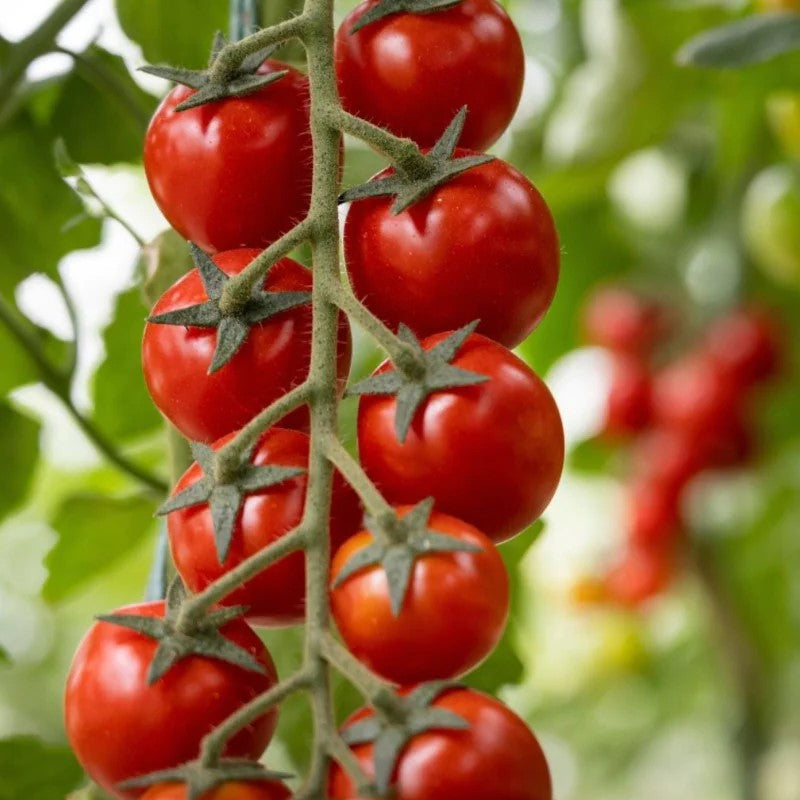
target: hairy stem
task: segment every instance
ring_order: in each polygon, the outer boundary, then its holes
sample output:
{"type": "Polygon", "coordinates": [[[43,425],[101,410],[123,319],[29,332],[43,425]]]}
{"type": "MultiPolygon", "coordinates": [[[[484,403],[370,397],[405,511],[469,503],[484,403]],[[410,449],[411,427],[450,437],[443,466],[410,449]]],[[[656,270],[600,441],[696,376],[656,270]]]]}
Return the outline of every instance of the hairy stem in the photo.
{"type": "Polygon", "coordinates": [[[326,453],[328,457],[345,479],[356,492],[369,513],[376,517],[392,510],[390,506],[366,474],[357,460],[350,455],[337,437],[331,435],[326,442],[326,453]]]}
{"type": "Polygon", "coordinates": [[[335,669],[349,681],[370,701],[374,701],[378,698],[383,697],[388,693],[392,693],[392,685],[380,678],[354,656],[328,632],[323,640],[322,647],[325,658],[335,669]]]}

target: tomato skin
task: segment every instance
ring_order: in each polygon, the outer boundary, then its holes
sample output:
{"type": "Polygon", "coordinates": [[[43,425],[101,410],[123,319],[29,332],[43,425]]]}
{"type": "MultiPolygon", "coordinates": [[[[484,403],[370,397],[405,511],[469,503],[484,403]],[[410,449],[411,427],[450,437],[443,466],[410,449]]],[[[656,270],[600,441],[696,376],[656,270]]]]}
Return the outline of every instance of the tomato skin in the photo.
{"type": "MultiPolygon", "coordinates": [[[[218,338],[216,329],[147,323],[144,330],[142,353],[145,380],[155,405],[188,439],[209,443],[241,427],[265,407],[305,379],[310,361],[312,313],[309,303],[286,311],[252,327],[245,342],[229,362],[212,375],[207,374],[218,338]]],[[[153,308],[153,315],[207,301],[207,296],[198,272],[195,268],[168,289],[153,308]]],[[[265,278],[264,288],[273,291],[311,291],[311,273],[292,259],[282,259],[272,267],[265,278]]],[[[242,271],[261,251],[251,249],[239,249],[217,254],[213,260],[226,274],[235,275],[242,271]]],[[[347,319],[341,314],[339,322],[338,372],[343,389],[350,362],[351,342],[347,319]]],[[[308,424],[308,410],[302,407],[280,421],[283,426],[305,429],[308,424]]]]}
{"type": "MultiPolygon", "coordinates": [[[[418,409],[404,443],[399,443],[394,430],[396,402],[393,396],[365,395],[360,399],[357,424],[359,453],[363,467],[390,502],[397,505],[415,503],[431,495],[436,499],[436,509],[470,523],[497,542],[515,535],[540,516],[550,500],[560,479],[564,457],[564,438],[560,415],[548,388],[531,369],[511,352],[484,336],[472,333],[451,363],[460,368],[488,376],[491,380],[475,385],[437,391],[428,397],[418,409]]],[[[444,333],[424,339],[422,347],[429,350],[449,334],[444,333]]],[[[375,373],[390,371],[391,363],[386,361],[375,373]]]]}
{"type": "MultiPolygon", "coordinates": [[[[235,528],[229,552],[224,564],[220,565],[215,544],[211,514],[207,503],[169,513],[167,520],[171,552],[177,568],[187,586],[194,591],[199,591],[243,561],[293,529],[302,518],[307,482],[306,474],[246,496],[235,528]]],[[[275,626],[302,622],[305,608],[305,569],[303,552],[296,552],[280,560],[226,597],[221,605],[247,605],[246,617],[251,624],[275,626]]],[[[308,468],[309,436],[296,431],[272,428],[263,435],[254,453],[253,463],[260,466],[273,465],[308,468]]],[[[331,540],[334,548],[357,530],[361,523],[362,513],[357,496],[340,475],[335,473],[332,499],[331,540]]],[[[195,463],[184,474],[175,488],[175,494],[196,482],[201,476],[200,466],[195,463]]],[[[236,434],[232,434],[214,443],[214,449],[219,449],[236,434]]]]}
{"type": "MultiPolygon", "coordinates": [[[[197,800],[288,800],[291,796],[291,792],[283,783],[275,781],[265,782],[243,782],[231,781],[220,785],[201,795],[197,800]]],[[[186,784],[174,783],[153,785],[143,796],[141,800],[189,800],[186,784]]]]}
{"type": "MultiPolygon", "coordinates": [[[[394,775],[397,800],[552,800],[551,778],[545,757],[537,740],[524,721],[496,699],[470,689],[454,689],[441,694],[432,705],[455,713],[471,724],[467,730],[433,730],[415,736],[401,753],[394,775]]],[[[329,772],[328,797],[332,800],[355,800],[360,796],[348,775],[335,763],[329,772]]],[[[373,744],[366,744],[353,747],[354,753],[368,775],[373,776],[373,744]]],[[[346,722],[344,726],[373,715],[371,710],[361,709],[346,722]]]]}
{"type": "Polygon", "coordinates": [[[651,418],[651,400],[652,380],[650,371],[647,365],[637,357],[620,354],[614,354],[612,365],[612,380],[606,410],[604,434],[613,439],[625,438],[638,433],[648,426],[651,418]]]}
{"type": "Polygon", "coordinates": [[[582,322],[585,336],[589,343],[606,348],[618,354],[633,356],[648,355],[669,326],[663,310],[656,304],[623,287],[607,286],[596,290],[589,298],[584,309],[582,322]]]}
{"type": "MultiPolygon", "coordinates": [[[[158,642],[128,628],[99,621],[90,628],[75,654],[66,684],[65,717],[68,740],[90,777],[113,796],[130,800],[143,794],[144,789],[124,792],[114,788],[118,782],[149,772],[174,767],[197,756],[202,737],[247,702],[276,683],[276,671],[270,655],[249,625],[238,619],[220,628],[225,637],[249,650],[267,670],[262,675],[213,659],[193,655],[178,662],[160,679],[148,687],[146,675],[158,642]]],[[[225,750],[226,756],[257,759],[265,749],[275,729],[277,714],[272,710],[234,736],[225,750]]],[[[117,612],[152,617],[164,616],[164,602],[156,601],[124,607],[117,612]]]]}
{"type": "Polygon", "coordinates": [[[179,112],[173,109],[194,94],[194,90],[179,84],[163,99],[148,127],[144,144],[144,165],[150,187],[158,206],[172,226],[183,236],[210,253],[242,247],[267,247],[303,218],[309,209],[312,173],[311,138],[309,126],[309,94],[307,78],[298,71],[278,61],[267,60],[258,71],[264,74],[288,69],[287,75],[262,89],[243,97],[227,99],[179,112]]]}
{"type": "MultiPolygon", "coordinates": [[[[428,523],[428,528],[481,548],[480,552],[431,553],[416,560],[401,613],[395,617],[391,608],[385,570],[379,565],[360,570],[331,591],[332,612],[338,628],[349,650],[373,670],[388,680],[405,685],[429,680],[453,678],[470,670],[491,652],[502,634],[509,608],[509,588],[508,577],[500,555],[493,543],[477,529],[449,516],[434,511],[428,523]]],[[[338,550],[332,564],[333,580],[352,556],[373,543],[374,536],[366,529],[347,540],[338,550]]],[[[403,506],[399,511],[402,517],[412,508],[403,506]]]]}
{"type": "Polygon", "coordinates": [[[674,558],[669,549],[664,547],[632,545],[625,552],[621,560],[613,566],[606,578],[606,588],[609,598],[616,602],[629,607],[637,608],[665,591],[673,579],[674,571],[674,558]]]}
{"type": "MultiPolygon", "coordinates": [[[[393,330],[403,322],[421,337],[461,327],[480,318],[479,332],[511,348],[523,341],[541,320],[553,300],[559,275],[559,244],[552,216],[543,198],[525,176],[503,161],[496,160],[469,170],[442,185],[406,211],[397,215],[391,213],[392,198],[372,198],[351,204],[343,231],[347,267],[356,295],[393,330]]],[[[391,174],[391,168],[378,175],[391,174]]]]}
{"type": "Polygon", "coordinates": [[[485,150],[497,140],[511,121],[521,96],[525,65],[521,40],[514,24],[499,4],[491,0],[465,0],[452,8],[427,14],[400,13],[381,19],[350,35],[351,28],[377,1],[367,0],[347,16],[336,34],[335,59],[339,91],[346,110],[388,129],[398,136],[409,137],[423,147],[433,146],[461,107],[467,105],[469,110],[460,145],[477,150],[485,150]]]}

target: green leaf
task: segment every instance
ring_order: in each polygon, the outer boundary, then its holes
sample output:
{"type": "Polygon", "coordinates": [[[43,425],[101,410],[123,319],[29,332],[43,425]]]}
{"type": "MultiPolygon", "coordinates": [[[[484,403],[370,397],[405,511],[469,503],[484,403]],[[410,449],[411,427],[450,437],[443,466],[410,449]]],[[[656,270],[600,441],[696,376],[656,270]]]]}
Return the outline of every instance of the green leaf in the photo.
{"type": "Polygon", "coordinates": [[[678,64],[718,68],[735,68],[763,62],[780,55],[800,49],[800,14],[794,13],[755,14],[744,19],[703,33],[691,40],[680,49],[676,57],[678,64]]]}
{"type": "Polygon", "coordinates": [[[228,23],[228,12],[227,3],[209,2],[199,3],[193,0],[116,0],[117,15],[121,26],[125,33],[142,47],[145,60],[151,64],[164,63],[181,67],[204,67],[208,61],[212,39],[217,31],[226,30],[228,23]]]}
{"type": "Polygon", "coordinates": [[[83,771],[68,746],[47,744],[33,737],[20,736],[0,741],[0,800],[21,800],[25,798],[40,800],[63,800],[66,794],[77,787],[83,777],[83,771]]]}
{"type": "Polygon", "coordinates": [[[143,379],[139,344],[144,328],[146,312],[139,289],[133,288],[118,296],[113,320],[104,332],[105,358],[95,374],[93,381],[94,420],[102,431],[114,440],[125,440],[144,435],[160,427],[161,418],[151,401],[143,379]]]}
{"type": "Polygon", "coordinates": [[[0,439],[3,443],[3,461],[5,465],[2,492],[0,492],[0,520],[25,499],[38,461],[39,427],[38,423],[15,410],[5,402],[0,401],[0,439]]]}
{"type": "Polygon", "coordinates": [[[39,373],[26,352],[0,323],[0,351],[3,355],[2,367],[0,371],[0,396],[4,396],[12,389],[24,384],[38,380],[39,373]]]}
{"type": "Polygon", "coordinates": [[[8,664],[12,661],[7,651],[0,645],[0,665],[8,664]]]}
{"type": "Polygon", "coordinates": [[[86,220],[65,230],[65,225],[83,212],[82,203],[63,181],[54,163],[51,140],[22,112],[0,134],[0,162],[3,166],[3,179],[0,183],[0,290],[8,296],[19,282],[36,271],[54,276],[58,262],[66,253],[95,246],[99,241],[100,223],[96,220],[86,220]]]}
{"type": "Polygon", "coordinates": [[[44,560],[49,574],[43,590],[43,597],[50,602],[60,601],[135,547],[145,535],[152,533],[156,524],[153,517],[154,503],[142,497],[117,498],[88,494],[76,494],[66,499],[57,510],[51,523],[60,538],[44,560]]]}
{"type": "Polygon", "coordinates": [[[51,118],[51,124],[56,135],[63,138],[71,157],[80,163],[97,163],[138,162],[141,158],[143,134],[156,105],[156,99],[144,91],[133,81],[123,60],[93,44],[76,58],[73,69],[63,84],[51,118]]]}

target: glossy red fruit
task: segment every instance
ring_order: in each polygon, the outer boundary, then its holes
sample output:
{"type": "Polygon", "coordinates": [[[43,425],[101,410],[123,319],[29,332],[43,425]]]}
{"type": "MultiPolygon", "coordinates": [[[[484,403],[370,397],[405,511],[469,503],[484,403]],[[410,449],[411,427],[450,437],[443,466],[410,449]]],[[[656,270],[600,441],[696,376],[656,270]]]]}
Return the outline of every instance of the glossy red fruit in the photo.
{"type": "MultiPolygon", "coordinates": [[[[289,800],[291,792],[283,783],[275,781],[243,782],[230,781],[222,784],[202,794],[197,800],[289,800]]],[[[188,790],[185,784],[171,783],[154,785],[142,796],[141,800],[189,800],[188,790]]]]}
{"type": "MultiPolygon", "coordinates": [[[[252,555],[270,544],[297,526],[302,518],[308,477],[304,474],[246,496],[236,524],[227,558],[220,564],[215,542],[211,513],[206,503],[169,513],[167,520],[171,552],[176,567],[187,586],[194,591],[199,591],[252,555]]],[[[303,552],[296,552],[282,559],[237,589],[222,601],[224,605],[243,605],[247,607],[247,620],[256,625],[283,625],[302,622],[305,609],[305,570],[303,552]]],[[[263,435],[251,460],[257,466],[269,465],[308,468],[309,436],[296,431],[272,428],[263,435]]],[[[331,518],[331,541],[334,549],[361,526],[362,512],[357,496],[337,472],[334,477],[331,518]]],[[[196,462],[184,473],[173,493],[178,493],[197,481],[203,473],[196,462]]],[[[232,438],[233,434],[214,443],[214,449],[219,449],[232,438]]]]}
{"type": "Polygon", "coordinates": [[[698,445],[697,438],[684,431],[666,428],[656,428],[641,435],[633,442],[631,451],[632,471],[637,480],[661,485],[669,493],[678,494],[701,471],[708,466],[706,456],[698,445]]]}
{"type": "MultiPolygon", "coordinates": [[[[265,407],[305,379],[310,363],[311,333],[311,306],[307,304],[286,311],[252,327],[245,342],[229,362],[213,374],[208,373],[217,340],[217,329],[148,323],[145,327],[142,349],[144,375],[150,393],[158,409],[189,439],[209,443],[241,427],[265,407]]],[[[151,313],[158,314],[204,302],[208,299],[198,271],[193,269],[163,294],[151,313]]],[[[263,287],[270,291],[311,291],[311,273],[292,259],[283,259],[269,269],[263,287]]],[[[228,275],[238,274],[259,254],[258,250],[240,249],[217,254],[213,260],[228,275]]],[[[351,346],[349,327],[343,314],[339,322],[338,372],[342,390],[349,369],[351,346]]],[[[308,409],[302,408],[281,420],[281,425],[304,429],[308,423],[308,409]]]]}
{"type": "Polygon", "coordinates": [[[656,546],[672,543],[681,538],[683,534],[682,515],[682,487],[674,487],[665,482],[649,479],[636,479],[628,489],[627,498],[628,507],[627,512],[628,537],[631,542],[645,547],[656,546]]]}
{"type": "Polygon", "coordinates": [[[606,578],[606,588],[609,599],[620,604],[636,608],[664,592],[670,586],[674,573],[674,556],[668,548],[631,546],[625,552],[621,560],[611,569],[606,578]]]}
{"type": "MultiPolygon", "coordinates": [[[[502,634],[508,612],[509,600],[508,577],[500,555],[492,541],[475,528],[452,517],[434,511],[429,520],[427,528],[481,549],[476,552],[434,552],[418,558],[415,562],[402,608],[397,617],[392,611],[386,574],[382,566],[366,567],[331,590],[332,612],[338,628],[349,650],[375,672],[393,682],[406,685],[419,682],[457,677],[475,666],[491,652],[502,634]]],[[[332,566],[333,582],[349,560],[374,542],[373,534],[365,530],[346,541],[335,555],[332,566]]],[[[403,516],[410,507],[399,509],[403,516]]]]}
{"type": "MultiPolygon", "coordinates": [[[[470,724],[466,730],[432,730],[415,736],[401,752],[393,777],[395,800],[552,800],[551,778],[545,757],[537,740],[524,721],[496,699],[470,689],[454,689],[441,694],[432,705],[456,714],[470,724]]],[[[332,800],[356,800],[359,795],[351,779],[338,765],[334,765],[329,774],[328,797],[332,800]]],[[[372,744],[353,747],[355,755],[368,775],[374,775],[372,744]]],[[[362,709],[345,722],[345,726],[372,716],[372,710],[362,709]]]]}
{"type": "Polygon", "coordinates": [[[503,8],[493,0],[464,0],[448,9],[424,14],[402,13],[390,15],[351,34],[351,29],[378,0],[367,0],[348,15],[337,33],[335,47],[336,69],[339,89],[345,109],[426,147],[434,144],[462,106],[467,105],[469,112],[460,143],[465,147],[483,151],[496,141],[509,125],[520,99],[524,75],[524,55],[519,34],[503,8]]]}
{"type": "Polygon", "coordinates": [[[511,348],[522,342],[540,321],[553,300],[559,273],[559,245],[553,220],[545,201],[525,176],[500,159],[469,170],[442,185],[406,211],[396,215],[391,212],[392,198],[372,198],[351,204],[343,233],[347,267],[356,295],[393,330],[403,322],[420,337],[459,328],[479,318],[479,332],[511,348]]]}
{"type": "Polygon", "coordinates": [[[734,380],[746,387],[770,379],[778,373],[781,359],[781,334],[778,324],[768,312],[758,309],[741,309],[723,317],[710,326],[705,336],[704,349],[712,360],[734,380]]]}
{"type": "Polygon", "coordinates": [[[584,335],[589,343],[610,349],[615,352],[631,355],[648,355],[669,326],[664,310],[656,303],[638,295],[624,287],[602,287],[591,294],[584,308],[583,315],[584,335]]]}
{"type": "Polygon", "coordinates": [[[651,405],[652,377],[649,367],[637,357],[619,354],[613,356],[611,384],[607,402],[604,434],[612,438],[625,438],[640,432],[650,423],[652,414],[651,405]]]}
{"type": "MultiPolygon", "coordinates": [[[[74,657],[67,681],[65,700],[66,733],[73,750],[91,778],[113,796],[128,799],[139,797],[145,789],[122,792],[114,787],[123,780],[162,769],[175,767],[198,756],[201,739],[231,714],[276,683],[276,673],[270,655],[253,630],[239,618],[220,628],[222,635],[250,652],[266,668],[263,675],[208,657],[190,656],[179,661],[161,678],[148,687],[146,676],[158,642],[130,629],[105,622],[96,622],[85,636],[74,657]]],[[[262,754],[274,731],[277,712],[271,711],[244,728],[229,741],[224,755],[255,760],[262,754]]],[[[129,606],[117,612],[150,617],[164,617],[164,603],[160,601],[129,606]]]]}
{"type": "Polygon", "coordinates": [[[303,218],[309,208],[312,172],[311,137],[309,127],[308,79],[298,71],[278,61],[267,60],[258,71],[263,74],[286,70],[289,74],[256,92],[178,112],[175,107],[193,95],[195,90],[178,85],[164,99],[152,118],[144,141],[144,165],[151,191],[164,216],[183,237],[210,253],[242,247],[267,247],[303,218]]]}
{"type": "MultiPolygon", "coordinates": [[[[459,368],[487,376],[489,380],[476,385],[434,391],[418,408],[404,443],[399,443],[395,431],[396,400],[394,396],[366,395],[360,399],[358,415],[358,445],[363,467],[392,504],[411,504],[433,495],[438,510],[469,522],[495,541],[503,541],[518,533],[542,514],[558,485],[564,461],[564,435],[559,412],[546,385],[525,363],[499,344],[483,336],[471,334],[451,363],[459,368]]],[[[424,339],[421,346],[428,351],[449,334],[441,334],[424,339]]],[[[391,362],[384,362],[375,373],[391,371],[391,362]]]]}

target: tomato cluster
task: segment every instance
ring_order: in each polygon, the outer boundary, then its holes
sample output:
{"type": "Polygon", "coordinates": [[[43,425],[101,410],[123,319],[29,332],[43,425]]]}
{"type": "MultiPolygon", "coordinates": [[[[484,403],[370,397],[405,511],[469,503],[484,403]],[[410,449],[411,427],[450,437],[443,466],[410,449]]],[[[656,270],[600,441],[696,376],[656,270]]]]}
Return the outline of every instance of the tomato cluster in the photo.
{"type": "Polygon", "coordinates": [[[627,486],[626,550],[605,580],[605,595],[624,604],[638,605],[667,588],[675,571],[677,551],[687,532],[683,511],[686,490],[694,478],[705,470],[743,466],[753,457],[754,443],[751,397],[759,385],[775,377],[779,369],[781,347],[780,333],[773,317],[762,309],[745,308],[729,312],[710,323],[689,348],[663,363],[658,350],[670,342],[670,315],[665,308],[622,287],[600,289],[588,302],[584,316],[584,329],[589,342],[607,349],[611,357],[612,375],[603,433],[607,439],[629,445],[630,475],[627,486]]]}
{"type": "MultiPolygon", "coordinates": [[[[552,302],[558,277],[559,247],[554,224],[544,199],[524,176],[503,161],[474,158],[506,129],[519,101],[524,66],[519,34],[495,0],[471,0],[382,15],[379,0],[367,0],[346,19],[336,38],[336,70],[345,108],[418,142],[420,159],[439,152],[452,116],[468,106],[461,150],[451,148],[444,160],[469,165],[433,182],[421,197],[399,212],[388,197],[371,197],[350,206],[344,232],[346,265],[355,293],[397,336],[408,360],[387,361],[361,386],[357,430],[361,469],[385,499],[385,511],[364,518],[359,496],[336,471],[326,529],[333,553],[330,593],[331,613],[347,648],[376,675],[400,687],[394,701],[415,721],[390,770],[397,800],[479,800],[552,800],[549,769],[538,742],[521,719],[496,700],[474,691],[430,683],[460,677],[486,658],[502,635],[509,607],[509,579],[496,544],[522,532],[543,513],[558,484],[565,452],[560,414],[544,382],[510,350],[534,329],[552,302]],[[385,69],[400,50],[404,61],[385,69]]],[[[66,691],[67,735],[90,776],[116,798],[142,797],[146,787],[119,784],[148,772],[172,770],[199,757],[202,737],[277,680],[269,654],[251,627],[301,623],[305,610],[305,555],[293,551],[238,584],[198,622],[185,611],[193,596],[298,528],[304,516],[309,478],[308,409],[302,406],[265,431],[233,464],[222,460],[244,425],[307,378],[313,345],[312,273],[293,259],[278,259],[246,298],[231,306],[224,288],[308,213],[312,169],[308,79],[291,67],[267,59],[250,77],[266,81],[250,93],[194,104],[194,88],[173,88],[156,112],[145,139],[145,168],[154,197],[173,227],[193,242],[196,267],[162,295],[145,326],[142,351],[145,380],[157,407],[193,444],[195,459],[163,508],[179,589],[164,602],[124,608],[94,624],[76,654],[66,691]]],[[[276,713],[270,710],[228,740],[226,756],[257,760],[273,733],[276,713]]],[[[230,782],[202,797],[277,800],[289,792],[278,780],[249,784],[230,782]]],[[[353,742],[354,756],[381,788],[380,743],[353,742]]],[[[351,776],[334,764],[328,779],[331,799],[352,800],[358,795],[351,776]]],[[[350,362],[350,329],[340,316],[337,370],[342,391],[350,362]]],[[[167,780],[146,790],[146,800],[180,800],[187,787],[167,780]]],[[[376,706],[347,722],[343,733],[386,711],[376,706]]]]}

